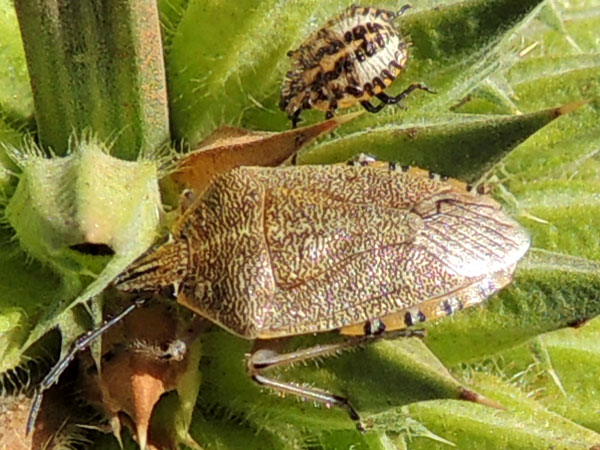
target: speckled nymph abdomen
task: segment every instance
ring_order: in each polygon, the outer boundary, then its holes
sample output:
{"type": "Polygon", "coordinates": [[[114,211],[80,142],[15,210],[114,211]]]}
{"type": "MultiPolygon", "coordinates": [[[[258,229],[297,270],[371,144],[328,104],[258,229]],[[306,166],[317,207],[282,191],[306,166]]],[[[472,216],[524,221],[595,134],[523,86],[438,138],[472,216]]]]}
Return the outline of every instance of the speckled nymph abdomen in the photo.
{"type": "Polygon", "coordinates": [[[281,96],[280,106],[296,124],[300,111],[311,108],[328,112],[326,116],[331,117],[337,108],[345,108],[369,99],[380,93],[393,82],[405,65],[408,56],[406,43],[391,21],[400,14],[372,7],[361,7],[354,5],[307,38],[299,48],[289,53],[293,69],[287,73],[281,96]]]}

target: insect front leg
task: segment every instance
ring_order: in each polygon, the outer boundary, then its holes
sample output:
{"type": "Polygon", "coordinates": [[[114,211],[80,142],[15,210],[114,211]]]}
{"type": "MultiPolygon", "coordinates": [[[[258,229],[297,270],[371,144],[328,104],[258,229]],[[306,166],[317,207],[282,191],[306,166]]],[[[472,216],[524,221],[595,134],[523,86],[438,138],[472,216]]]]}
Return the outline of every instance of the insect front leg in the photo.
{"type": "MultiPolygon", "coordinates": [[[[305,399],[309,399],[330,406],[334,406],[344,409],[352,420],[356,422],[357,430],[366,431],[358,413],[346,398],[326,391],[314,388],[299,386],[293,383],[280,381],[262,374],[270,369],[316,358],[334,355],[342,351],[376,341],[383,338],[410,337],[424,337],[424,332],[420,330],[403,329],[385,333],[385,329],[380,326],[367,326],[365,330],[366,335],[355,338],[350,338],[334,344],[320,345],[288,353],[280,353],[267,349],[260,349],[249,355],[247,359],[247,372],[252,379],[259,384],[279,392],[298,396],[305,399]]],[[[380,321],[375,322],[382,325],[380,321]]]]}
{"type": "Polygon", "coordinates": [[[105,333],[111,328],[121,322],[122,319],[128,315],[134,310],[144,305],[149,300],[146,298],[140,298],[128,306],[122,311],[110,319],[103,322],[100,326],[81,335],[75,340],[63,358],[53,367],[36,388],[28,418],[26,428],[26,434],[29,434],[33,428],[43,399],[44,392],[57,382],[61,375],[67,368],[71,362],[79,352],[85,349],[94,341],[105,333]]]}

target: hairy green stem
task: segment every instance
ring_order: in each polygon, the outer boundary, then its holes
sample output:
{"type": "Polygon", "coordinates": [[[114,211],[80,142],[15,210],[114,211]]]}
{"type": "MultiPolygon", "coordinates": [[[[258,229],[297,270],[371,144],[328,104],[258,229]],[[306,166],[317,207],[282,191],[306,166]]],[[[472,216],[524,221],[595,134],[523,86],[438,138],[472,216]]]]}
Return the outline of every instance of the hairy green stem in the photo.
{"type": "Polygon", "coordinates": [[[42,144],[62,155],[67,151],[70,136],[90,129],[103,141],[114,141],[113,155],[132,160],[141,152],[151,151],[165,144],[169,138],[168,110],[160,28],[156,2],[152,0],[129,1],[115,0],[98,1],[90,0],[16,0],[15,5],[24,43],[34,98],[39,137],[42,144]]]}

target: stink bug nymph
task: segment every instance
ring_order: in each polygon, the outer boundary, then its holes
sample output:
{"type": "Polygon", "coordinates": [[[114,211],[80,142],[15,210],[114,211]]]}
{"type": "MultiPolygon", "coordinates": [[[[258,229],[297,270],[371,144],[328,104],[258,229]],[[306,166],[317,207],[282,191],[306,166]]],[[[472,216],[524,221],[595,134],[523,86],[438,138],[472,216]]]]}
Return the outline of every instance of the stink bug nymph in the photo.
{"type": "MultiPolygon", "coordinates": [[[[282,168],[242,167],[220,174],[178,219],[168,241],[138,260],[114,282],[116,289],[146,297],[168,293],[179,303],[243,339],[262,340],[337,330],[350,337],[341,342],[284,354],[261,350],[248,357],[247,370],[254,381],[270,388],[346,409],[360,425],[359,415],[345,398],[313,388],[306,388],[267,377],[264,372],[272,367],[335,353],[341,349],[385,337],[418,335],[419,331],[410,327],[426,320],[447,316],[461,309],[478,304],[510,282],[516,264],[529,247],[529,234],[502,211],[498,202],[455,179],[442,178],[424,170],[362,158],[350,164],[323,166],[293,166],[282,168]]],[[[39,406],[42,391],[54,383],[74,353],[145,301],[139,301],[75,345],[75,350],[56,366],[38,388],[35,405],[39,406]]],[[[30,426],[36,413],[34,405],[30,426]]]]}
{"type": "Polygon", "coordinates": [[[299,120],[299,115],[303,110],[312,108],[326,112],[326,119],[332,118],[337,108],[346,108],[359,103],[368,111],[374,113],[379,111],[387,104],[397,104],[416,89],[434,92],[421,83],[414,83],[398,95],[392,97],[383,92],[395,79],[405,66],[408,56],[408,45],[392,24],[393,20],[403,14],[409,5],[403,6],[400,11],[396,12],[370,7],[353,6],[311,35],[295,50],[289,52],[293,69],[287,72],[281,95],[280,108],[286,112],[295,128],[299,120]],[[382,102],[377,106],[372,105],[369,100],[375,96],[382,102]]]}

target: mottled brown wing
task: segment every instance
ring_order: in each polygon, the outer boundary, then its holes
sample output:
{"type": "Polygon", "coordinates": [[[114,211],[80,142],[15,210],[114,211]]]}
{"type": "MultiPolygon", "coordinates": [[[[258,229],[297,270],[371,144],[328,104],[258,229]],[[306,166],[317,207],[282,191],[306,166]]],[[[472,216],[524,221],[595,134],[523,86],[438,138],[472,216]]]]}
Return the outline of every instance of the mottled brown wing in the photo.
{"type": "Polygon", "coordinates": [[[263,304],[260,336],[264,338],[334,329],[394,314],[435,298],[447,298],[471,287],[469,301],[473,303],[473,291],[482,301],[502,286],[496,279],[510,277],[515,263],[526,251],[529,241],[527,234],[520,226],[501,211],[499,205],[488,197],[468,193],[459,183],[430,179],[424,171],[391,171],[380,166],[352,167],[338,165],[321,168],[297,168],[265,174],[263,182],[266,186],[264,229],[277,292],[263,304]]]}

